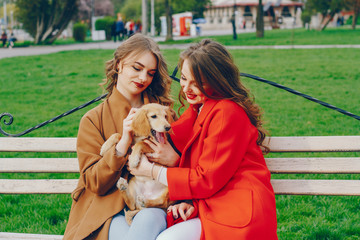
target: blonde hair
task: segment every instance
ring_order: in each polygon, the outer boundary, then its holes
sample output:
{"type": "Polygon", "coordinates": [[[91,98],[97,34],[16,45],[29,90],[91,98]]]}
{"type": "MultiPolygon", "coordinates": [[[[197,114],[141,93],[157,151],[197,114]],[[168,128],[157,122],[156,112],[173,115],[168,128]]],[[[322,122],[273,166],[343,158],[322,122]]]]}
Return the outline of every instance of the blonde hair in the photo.
{"type": "Polygon", "coordinates": [[[101,85],[106,87],[105,88],[108,92],[108,98],[112,93],[113,89],[117,82],[118,76],[118,66],[120,61],[128,57],[132,56],[136,56],[146,52],[152,53],[157,60],[157,70],[153,78],[152,82],[145,90],[149,96],[153,98],[161,104],[169,106],[172,105],[173,101],[170,96],[171,80],[168,73],[167,65],[161,52],[156,42],[151,38],[146,36],[139,33],[136,33],[129,38],[125,41],[118,47],[114,53],[114,58],[106,62],[105,70],[106,78],[101,85]]]}
{"type": "MultiPolygon", "coordinates": [[[[266,135],[266,131],[262,128],[263,123],[259,106],[254,101],[254,97],[250,95],[250,91],[241,83],[239,70],[235,64],[231,55],[223,45],[209,39],[205,39],[200,42],[191,46],[180,55],[179,67],[181,68],[185,60],[189,63],[190,69],[197,86],[206,97],[212,99],[228,99],[234,101],[244,109],[248,116],[252,125],[256,127],[258,131],[258,135],[257,144],[265,149],[266,153],[269,149],[263,145],[266,135]],[[212,91],[211,95],[210,93],[204,89],[204,82],[212,91]]],[[[181,104],[183,105],[184,95],[182,91],[179,95],[181,104]]]]}

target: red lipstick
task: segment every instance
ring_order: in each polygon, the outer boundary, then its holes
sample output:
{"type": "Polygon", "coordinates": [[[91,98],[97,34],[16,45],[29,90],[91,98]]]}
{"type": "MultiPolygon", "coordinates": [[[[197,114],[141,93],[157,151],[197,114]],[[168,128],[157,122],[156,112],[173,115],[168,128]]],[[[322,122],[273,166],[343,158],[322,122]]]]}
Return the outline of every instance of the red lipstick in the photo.
{"type": "Polygon", "coordinates": [[[186,94],[187,98],[191,100],[195,99],[197,96],[198,95],[190,94],[186,94]]]}
{"type": "Polygon", "coordinates": [[[143,88],[144,86],[145,85],[140,83],[134,82],[133,82],[137,88],[143,88]]]}

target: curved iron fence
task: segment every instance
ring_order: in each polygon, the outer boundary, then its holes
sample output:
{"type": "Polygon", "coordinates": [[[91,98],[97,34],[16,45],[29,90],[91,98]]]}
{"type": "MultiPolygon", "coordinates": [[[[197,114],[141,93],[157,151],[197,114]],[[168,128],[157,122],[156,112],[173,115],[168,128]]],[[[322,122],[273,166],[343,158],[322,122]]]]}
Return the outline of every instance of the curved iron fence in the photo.
{"type": "MultiPolygon", "coordinates": [[[[107,96],[107,93],[96,98],[81,105],[59,115],[51,119],[41,123],[37,125],[22,132],[15,134],[11,134],[6,132],[1,128],[1,124],[10,125],[13,123],[14,117],[9,113],[4,113],[0,114],[0,133],[6,136],[11,137],[17,137],[22,136],[53,122],[71,114],[71,113],[75,112],[92,104],[99,101],[107,96]],[[5,119],[8,118],[8,121],[5,119]]],[[[267,80],[263,78],[253,75],[245,73],[240,73],[240,76],[246,77],[265,83],[269,84],[273,86],[289,92],[296,95],[300,96],[306,99],[314,102],[323,106],[339,112],[347,116],[351,117],[355,119],[360,120],[360,116],[354,114],[339,108],[310,96],[297,91],[272,81],[267,80]]],[[[179,68],[176,67],[173,72],[170,76],[174,81],[180,82],[180,79],[176,77],[177,72],[179,68]]]]}

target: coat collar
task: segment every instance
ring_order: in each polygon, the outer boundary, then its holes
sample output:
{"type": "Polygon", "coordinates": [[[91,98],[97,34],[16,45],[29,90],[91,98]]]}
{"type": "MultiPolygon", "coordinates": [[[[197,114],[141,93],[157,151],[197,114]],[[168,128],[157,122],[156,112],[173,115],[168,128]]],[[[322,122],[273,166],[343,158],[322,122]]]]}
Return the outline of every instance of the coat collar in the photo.
{"type": "MultiPolygon", "coordinates": [[[[110,105],[120,106],[119,105],[119,104],[123,105],[130,109],[131,109],[131,105],[129,101],[117,90],[116,86],[114,86],[112,93],[108,100],[110,105]]],[[[145,91],[143,92],[141,97],[142,97],[144,104],[146,104],[150,103],[150,100],[148,95],[146,91],[145,91]]]]}
{"type": "Polygon", "coordinates": [[[218,100],[208,99],[204,104],[199,114],[198,111],[200,106],[198,105],[190,105],[186,111],[181,115],[180,119],[173,124],[173,127],[183,129],[190,129],[187,127],[192,127],[195,122],[195,121],[201,126],[202,126],[207,116],[212,109],[218,102],[218,100]]]}
{"type": "Polygon", "coordinates": [[[188,109],[182,114],[179,120],[172,124],[172,127],[174,135],[174,142],[176,147],[183,153],[188,149],[198,136],[200,133],[203,125],[208,115],[218,101],[216,100],[208,99],[204,104],[199,114],[198,113],[199,106],[190,105],[188,109]]]}
{"type": "Polygon", "coordinates": [[[208,99],[207,99],[204,104],[198,116],[198,118],[197,120],[200,126],[202,126],[206,118],[209,113],[213,108],[219,101],[220,100],[208,99]]]}

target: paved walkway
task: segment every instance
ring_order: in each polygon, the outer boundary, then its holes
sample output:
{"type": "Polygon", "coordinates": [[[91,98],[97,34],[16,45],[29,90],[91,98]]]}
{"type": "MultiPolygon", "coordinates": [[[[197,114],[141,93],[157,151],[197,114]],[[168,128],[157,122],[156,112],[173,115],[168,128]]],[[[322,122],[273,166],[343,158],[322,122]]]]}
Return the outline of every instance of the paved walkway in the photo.
{"type": "MultiPolygon", "coordinates": [[[[5,48],[0,48],[0,59],[4,58],[20,56],[25,56],[45,54],[53,53],[61,51],[79,50],[96,49],[110,49],[115,50],[119,46],[119,42],[108,41],[106,42],[86,43],[82,43],[66,45],[44,46],[33,46],[21,48],[15,48],[11,49],[5,48]]],[[[252,46],[227,46],[228,49],[304,49],[327,48],[360,48],[360,44],[358,45],[292,45],[252,46]]],[[[160,49],[183,49],[187,48],[190,44],[174,44],[168,45],[160,44],[160,49]]],[[[217,31],[215,32],[213,31],[202,34],[206,36],[215,35],[219,35],[232,34],[231,32],[217,31]]],[[[157,41],[164,41],[164,37],[155,37],[154,39],[157,41]]],[[[175,40],[180,39],[188,38],[190,37],[175,37],[175,40]]]]}

